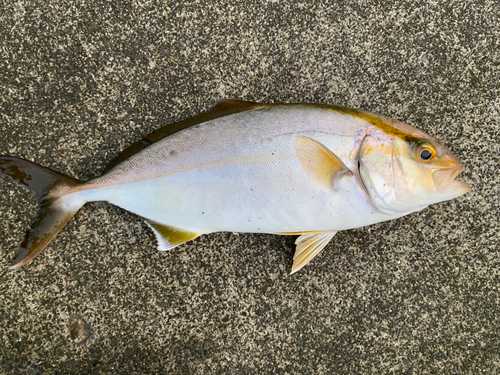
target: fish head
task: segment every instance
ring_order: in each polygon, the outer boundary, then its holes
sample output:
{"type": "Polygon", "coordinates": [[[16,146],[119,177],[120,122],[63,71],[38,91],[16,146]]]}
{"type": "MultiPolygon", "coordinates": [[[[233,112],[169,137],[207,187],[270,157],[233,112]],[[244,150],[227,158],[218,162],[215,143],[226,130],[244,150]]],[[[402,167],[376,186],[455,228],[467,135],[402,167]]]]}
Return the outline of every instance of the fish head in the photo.
{"type": "Polygon", "coordinates": [[[401,212],[412,212],[422,209],[431,204],[452,199],[465,194],[470,188],[468,184],[455,179],[465,168],[457,157],[446,147],[434,138],[415,128],[403,123],[383,117],[366,131],[358,152],[357,164],[358,170],[358,178],[370,198],[373,205],[380,211],[388,213],[401,212]]]}

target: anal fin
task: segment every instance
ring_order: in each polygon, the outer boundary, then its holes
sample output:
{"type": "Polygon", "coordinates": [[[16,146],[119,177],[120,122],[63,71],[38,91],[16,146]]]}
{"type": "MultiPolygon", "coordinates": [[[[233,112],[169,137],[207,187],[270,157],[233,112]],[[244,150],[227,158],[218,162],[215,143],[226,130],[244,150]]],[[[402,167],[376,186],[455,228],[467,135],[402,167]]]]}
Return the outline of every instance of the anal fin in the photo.
{"type": "Polygon", "coordinates": [[[148,225],[153,231],[156,237],[158,244],[158,250],[163,251],[169,250],[174,248],[199,236],[200,234],[171,226],[159,223],[149,219],[144,219],[148,225]]]}
{"type": "Polygon", "coordinates": [[[327,231],[329,232],[310,233],[304,234],[297,238],[295,242],[296,246],[296,251],[294,255],[294,259],[292,267],[291,274],[295,273],[311,261],[314,257],[320,253],[337,232],[338,231],[327,231]]]}

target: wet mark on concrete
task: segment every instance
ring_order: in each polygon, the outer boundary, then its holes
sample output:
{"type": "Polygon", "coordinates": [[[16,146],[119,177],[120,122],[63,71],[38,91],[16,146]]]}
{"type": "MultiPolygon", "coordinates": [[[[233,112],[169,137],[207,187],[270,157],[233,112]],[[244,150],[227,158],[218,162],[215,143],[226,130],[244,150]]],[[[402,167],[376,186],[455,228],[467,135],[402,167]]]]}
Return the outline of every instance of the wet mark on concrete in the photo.
{"type": "Polygon", "coordinates": [[[81,314],[75,313],[76,314],[71,314],[68,320],[68,326],[70,339],[74,342],[78,344],[83,344],[87,342],[93,335],[92,329],[89,323],[85,320],[81,314]]]}

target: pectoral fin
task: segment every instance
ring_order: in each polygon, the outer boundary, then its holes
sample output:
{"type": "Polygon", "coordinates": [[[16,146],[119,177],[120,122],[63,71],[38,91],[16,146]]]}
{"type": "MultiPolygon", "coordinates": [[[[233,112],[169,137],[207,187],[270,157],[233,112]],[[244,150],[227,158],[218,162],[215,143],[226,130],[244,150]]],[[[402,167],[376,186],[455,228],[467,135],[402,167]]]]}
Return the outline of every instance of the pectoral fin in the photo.
{"type": "Polygon", "coordinates": [[[337,232],[338,231],[330,231],[328,232],[312,233],[304,234],[297,238],[295,242],[296,246],[296,251],[294,257],[291,274],[295,273],[303,267],[308,263],[324,248],[337,232]]]}
{"type": "Polygon", "coordinates": [[[318,185],[331,189],[335,180],[342,177],[347,174],[353,174],[336,154],[320,143],[308,137],[298,136],[295,139],[295,149],[296,155],[305,173],[318,185]]]}
{"type": "Polygon", "coordinates": [[[158,223],[152,220],[147,219],[143,218],[148,225],[153,231],[156,237],[158,244],[158,250],[163,251],[169,250],[174,248],[199,236],[200,233],[191,232],[178,228],[158,223]]]}

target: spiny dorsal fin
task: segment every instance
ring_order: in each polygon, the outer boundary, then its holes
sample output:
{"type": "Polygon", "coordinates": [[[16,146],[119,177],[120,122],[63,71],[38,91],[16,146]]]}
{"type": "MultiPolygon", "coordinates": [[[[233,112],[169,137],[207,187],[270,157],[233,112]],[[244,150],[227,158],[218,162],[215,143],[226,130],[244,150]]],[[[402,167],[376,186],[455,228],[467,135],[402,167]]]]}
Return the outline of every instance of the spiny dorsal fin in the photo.
{"type": "Polygon", "coordinates": [[[295,147],[296,155],[305,173],[318,185],[331,189],[333,185],[334,180],[340,178],[346,174],[352,174],[339,157],[322,144],[308,137],[298,136],[295,139],[295,147]]]}
{"type": "Polygon", "coordinates": [[[147,135],[142,139],[130,145],[129,147],[122,151],[107,165],[102,174],[106,173],[119,164],[150,145],[177,132],[204,122],[232,114],[263,106],[265,104],[234,100],[224,99],[216,102],[212,109],[204,113],[170,124],[158,129],[147,135]]]}
{"type": "Polygon", "coordinates": [[[294,261],[292,267],[291,274],[295,273],[307,264],[324,248],[337,232],[338,231],[331,231],[327,232],[313,233],[304,234],[297,238],[295,242],[296,246],[296,251],[294,257],[294,261]]]}
{"type": "Polygon", "coordinates": [[[172,249],[199,236],[201,234],[197,233],[188,231],[182,229],[167,225],[161,224],[152,220],[147,219],[143,218],[148,225],[153,231],[157,239],[158,245],[158,250],[163,251],[172,249]]]}

